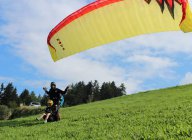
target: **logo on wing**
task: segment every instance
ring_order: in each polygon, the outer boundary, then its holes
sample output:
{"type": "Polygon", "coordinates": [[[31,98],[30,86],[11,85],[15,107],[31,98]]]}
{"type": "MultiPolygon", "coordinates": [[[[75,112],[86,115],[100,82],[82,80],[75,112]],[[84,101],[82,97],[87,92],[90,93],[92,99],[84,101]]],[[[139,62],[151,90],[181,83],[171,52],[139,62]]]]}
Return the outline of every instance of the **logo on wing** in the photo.
{"type": "Polygon", "coordinates": [[[62,41],[58,38],[56,39],[59,45],[64,52],[65,50],[64,46],[62,42],[62,41]]]}

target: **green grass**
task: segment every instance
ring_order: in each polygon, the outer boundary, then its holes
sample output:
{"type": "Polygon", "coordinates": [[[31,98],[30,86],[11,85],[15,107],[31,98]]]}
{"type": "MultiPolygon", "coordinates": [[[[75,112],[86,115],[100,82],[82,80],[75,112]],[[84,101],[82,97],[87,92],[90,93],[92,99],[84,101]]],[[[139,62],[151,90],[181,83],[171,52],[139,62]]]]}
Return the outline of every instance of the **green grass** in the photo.
{"type": "Polygon", "coordinates": [[[136,94],[93,103],[66,108],[60,110],[62,118],[61,122],[56,122],[44,124],[34,119],[38,116],[34,116],[7,121],[0,121],[0,139],[3,140],[9,139],[20,140],[25,139],[23,140],[52,139],[59,139],[66,140],[70,139],[75,140],[106,140],[119,140],[123,139],[127,140],[132,139],[170,139],[174,140],[178,139],[181,140],[192,139],[192,85],[171,88],[146,92],[136,94]]]}

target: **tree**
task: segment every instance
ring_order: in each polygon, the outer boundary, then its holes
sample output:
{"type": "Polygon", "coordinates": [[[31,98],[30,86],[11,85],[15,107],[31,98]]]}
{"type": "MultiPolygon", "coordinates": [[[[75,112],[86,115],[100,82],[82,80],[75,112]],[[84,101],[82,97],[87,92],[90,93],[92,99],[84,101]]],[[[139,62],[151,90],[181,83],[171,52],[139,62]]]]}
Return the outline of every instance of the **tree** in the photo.
{"type": "Polygon", "coordinates": [[[76,98],[77,96],[76,100],[78,104],[87,103],[88,99],[88,94],[86,90],[86,86],[84,82],[82,81],[81,83],[80,81],[77,85],[77,89],[76,98]]]}
{"type": "Polygon", "coordinates": [[[40,104],[41,103],[42,106],[46,106],[47,105],[48,97],[46,94],[41,98],[40,104]]]}
{"type": "Polygon", "coordinates": [[[110,88],[110,83],[104,82],[101,87],[100,93],[101,97],[101,100],[109,99],[113,97],[113,93],[111,92],[113,92],[111,86],[110,88]]]}
{"type": "Polygon", "coordinates": [[[120,96],[126,95],[126,89],[124,84],[122,83],[119,88],[120,90],[120,96]]]}
{"type": "Polygon", "coordinates": [[[85,88],[85,84],[82,80],[81,82],[79,82],[76,84],[75,85],[73,88],[72,92],[73,96],[73,102],[72,100],[73,105],[75,105],[85,103],[87,102],[87,94],[85,88]]]}
{"type": "Polygon", "coordinates": [[[35,102],[38,102],[38,99],[35,94],[33,90],[30,95],[31,96],[31,100],[35,102]]]}
{"type": "Polygon", "coordinates": [[[112,82],[104,82],[102,86],[101,85],[100,95],[100,99],[102,100],[109,99],[111,98],[120,96],[125,95],[125,91],[126,91],[124,84],[123,85],[122,83],[120,87],[117,87],[114,81],[112,82]]]}
{"type": "MultiPolygon", "coordinates": [[[[13,85],[14,84],[10,83],[4,88],[4,91],[1,95],[1,104],[6,105],[11,108],[14,108],[18,106],[18,100],[17,89],[13,87],[13,85]]],[[[0,87],[3,88],[3,87],[4,86],[0,87]]]]}
{"type": "Polygon", "coordinates": [[[19,98],[20,98],[20,103],[23,103],[25,105],[29,105],[32,101],[32,99],[29,93],[29,90],[25,89],[21,94],[19,98]]]}
{"type": "Polygon", "coordinates": [[[93,101],[99,101],[100,99],[100,88],[99,84],[97,80],[95,80],[93,84],[93,101]]]}
{"type": "Polygon", "coordinates": [[[92,102],[93,100],[93,95],[94,97],[93,92],[94,88],[93,85],[92,80],[91,82],[87,82],[89,83],[85,86],[85,91],[84,95],[85,93],[85,98],[87,101],[85,102],[92,102]]]}
{"type": "Polygon", "coordinates": [[[37,98],[37,101],[40,102],[41,102],[42,98],[40,94],[39,95],[37,98]]]}
{"type": "Polygon", "coordinates": [[[109,99],[111,98],[120,96],[125,95],[125,91],[126,91],[124,84],[121,84],[120,87],[117,87],[114,81],[112,82],[104,82],[100,88],[98,81],[95,80],[94,82],[91,81],[86,84],[82,81],[75,84],[76,85],[72,84],[71,89],[72,90],[69,90],[67,95],[65,97],[65,105],[72,106],[84,103],[92,102],[102,100],[109,99]]]}
{"type": "Polygon", "coordinates": [[[89,102],[90,95],[92,94],[92,82],[90,82],[86,85],[82,80],[81,82],[79,82],[76,84],[71,86],[72,89],[71,89],[65,97],[66,101],[66,104],[70,106],[75,105],[76,105],[89,102]]]}
{"type": "Polygon", "coordinates": [[[0,105],[1,103],[1,102],[3,94],[5,87],[4,89],[4,84],[2,82],[0,89],[0,105]]]}
{"type": "Polygon", "coordinates": [[[65,102],[66,100],[65,105],[71,106],[76,104],[74,102],[75,96],[75,87],[72,83],[71,88],[71,90],[69,90],[67,95],[65,95],[65,102]]]}

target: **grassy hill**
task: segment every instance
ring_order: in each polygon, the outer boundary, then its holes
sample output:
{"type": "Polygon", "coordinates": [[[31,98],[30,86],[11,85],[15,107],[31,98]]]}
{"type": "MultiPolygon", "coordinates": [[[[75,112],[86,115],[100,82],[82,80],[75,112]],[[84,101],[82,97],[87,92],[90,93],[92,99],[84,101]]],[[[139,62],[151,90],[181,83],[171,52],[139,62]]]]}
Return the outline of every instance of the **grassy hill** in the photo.
{"type": "Polygon", "coordinates": [[[41,122],[35,120],[36,116],[27,117],[8,121],[0,121],[0,140],[12,139],[16,140],[29,139],[34,140],[38,139],[45,140],[56,139],[69,140],[67,139],[78,140],[80,139],[85,140],[102,140],[106,139],[111,140],[119,140],[123,139],[127,140],[132,139],[181,139],[185,140],[188,139],[192,139],[192,85],[183,86],[158,90],[145,92],[98,102],[61,109],[62,120],[60,122],[56,122],[44,124],[41,122]]]}

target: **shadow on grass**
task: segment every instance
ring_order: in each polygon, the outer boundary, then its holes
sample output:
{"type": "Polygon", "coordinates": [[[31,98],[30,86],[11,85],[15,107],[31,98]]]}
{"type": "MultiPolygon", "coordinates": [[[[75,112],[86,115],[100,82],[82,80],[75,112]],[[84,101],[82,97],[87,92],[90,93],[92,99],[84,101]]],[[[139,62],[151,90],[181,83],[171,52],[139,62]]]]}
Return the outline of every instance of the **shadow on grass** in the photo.
{"type": "Polygon", "coordinates": [[[27,120],[15,121],[17,120],[9,121],[0,121],[0,127],[22,127],[23,126],[28,127],[36,125],[42,125],[43,123],[43,121],[38,121],[34,119],[35,120],[27,120]]]}

